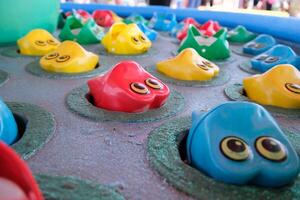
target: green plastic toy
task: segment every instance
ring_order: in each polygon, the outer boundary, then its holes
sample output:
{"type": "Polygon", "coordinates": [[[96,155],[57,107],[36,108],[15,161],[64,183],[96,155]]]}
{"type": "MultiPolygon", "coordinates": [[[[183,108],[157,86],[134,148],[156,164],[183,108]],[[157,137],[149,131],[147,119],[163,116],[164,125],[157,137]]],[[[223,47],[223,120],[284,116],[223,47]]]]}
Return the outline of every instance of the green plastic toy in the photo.
{"type": "Polygon", "coordinates": [[[91,18],[87,20],[83,20],[79,18],[72,15],[67,18],[64,26],[59,35],[59,38],[64,41],[67,40],[72,40],[77,42],[81,44],[87,44],[98,43],[102,39],[104,35],[104,31],[103,28],[99,27],[92,18],[91,18]]]}
{"type": "Polygon", "coordinates": [[[142,16],[137,14],[133,14],[131,15],[122,21],[127,24],[134,23],[139,24],[137,23],[142,23],[146,25],[148,25],[148,20],[147,20],[142,16]]]}
{"type": "Polygon", "coordinates": [[[4,46],[9,44],[13,44],[19,39],[32,30],[38,28],[45,29],[50,32],[52,32],[56,30],[59,12],[60,2],[59,0],[20,0],[6,1],[2,0],[0,3],[0,25],[1,29],[0,40],[0,46],[4,46]]]}
{"type": "Polygon", "coordinates": [[[255,34],[249,31],[243,26],[239,25],[234,29],[228,32],[227,37],[228,41],[238,43],[245,43],[250,41],[254,39],[256,36],[255,34]]]}
{"type": "Polygon", "coordinates": [[[200,55],[205,58],[209,60],[222,60],[230,57],[229,43],[226,39],[227,33],[227,29],[222,29],[220,30],[215,34],[211,37],[203,36],[194,25],[190,25],[187,36],[182,42],[178,50],[178,52],[180,52],[185,49],[187,48],[191,48],[195,49],[198,53],[200,55]]]}

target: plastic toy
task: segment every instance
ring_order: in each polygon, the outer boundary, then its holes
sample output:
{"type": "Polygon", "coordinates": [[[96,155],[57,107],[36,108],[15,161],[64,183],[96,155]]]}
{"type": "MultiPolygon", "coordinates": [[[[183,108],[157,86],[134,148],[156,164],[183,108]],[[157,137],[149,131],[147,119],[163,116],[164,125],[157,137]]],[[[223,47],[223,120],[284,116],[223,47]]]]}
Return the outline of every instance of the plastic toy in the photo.
{"type": "Polygon", "coordinates": [[[23,37],[17,41],[18,46],[19,50],[19,53],[25,55],[39,56],[44,55],[50,52],[55,50],[59,46],[60,42],[55,38],[47,31],[42,29],[34,29],[28,33],[23,37]]]}
{"type": "Polygon", "coordinates": [[[76,10],[72,10],[72,12],[70,11],[65,14],[68,18],[68,16],[74,15],[74,13],[76,13],[86,20],[90,19],[92,17],[87,11],[80,9],[76,10]]]}
{"type": "Polygon", "coordinates": [[[284,45],[276,45],[272,47],[272,48],[265,52],[251,59],[251,65],[253,69],[263,72],[267,71],[273,67],[280,64],[289,64],[293,65],[300,70],[300,56],[296,56],[298,55],[289,47],[284,45]]]}
{"type": "Polygon", "coordinates": [[[156,64],[157,68],[158,71],[166,75],[175,79],[192,81],[190,80],[204,81],[209,80],[218,75],[219,71],[219,67],[213,63],[200,56],[195,50],[191,48],[186,48],[188,49],[185,49],[179,54],[174,58],[169,59],[158,63],[156,64]]]}
{"type": "Polygon", "coordinates": [[[126,24],[119,22],[121,23],[115,23],[106,34],[102,39],[102,43],[105,48],[109,53],[123,55],[132,55],[141,54],[147,52],[148,50],[151,46],[151,42],[145,35],[138,27],[136,24],[130,24],[126,25],[126,24]]]}
{"type": "Polygon", "coordinates": [[[139,24],[143,24],[147,26],[148,24],[148,20],[147,20],[142,16],[138,14],[131,14],[131,15],[127,17],[127,18],[122,21],[127,24],[134,23],[139,24]]]}
{"type": "Polygon", "coordinates": [[[18,130],[16,122],[14,117],[12,113],[5,103],[3,102],[1,98],[0,99],[0,141],[2,141],[9,145],[13,144],[17,139],[18,137],[18,130]]]}
{"type": "Polygon", "coordinates": [[[40,67],[47,71],[59,73],[80,73],[92,70],[96,67],[99,61],[99,57],[91,52],[86,51],[86,50],[77,43],[72,41],[65,41],[59,46],[57,50],[46,55],[40,59],[40,67]]]}
{"type": "Polygon", "coordinates": [[[254,39],[255,39],[256,35],[254,33],[250,32],[243,26],[239,25],[234,29],[228,32],[227,37],[228,41],[230,42],[241,43],[245,43],[250,41],[254,39]]]}
{"type": "Polygon", "coordinates": [[[177,37],[178,32],[184,27],[184,23],[182,20],[181,22],[176,24],[171,30],[169,34],[171,37],[177,37]]]}
{"type": "Polygon", "coordinates": [[[0,45],[15,44],[18,39],[19,39],[32,30],[37,28],[44,29],[50,32],[52,32],[56,30],[59,15],[60,1],[56,0],[27,0],[25,1],[1,1],[0,6],[0,13],[1,18],[0,25],[1,29],[0,40],[0,45]]]}
{"type": "Polygon", "coordinates": [[[105,27],[109,27],[113,25],[113,24],[117,22],[121,22],[123,19],[121,18],[116,14],[112,11],[110,10],[95,10],[92,15],[94,19],[99,26],[105,27]]]}
{"type": "Polygon", "coordinates": [[[296,109],[300,109],[300,73],[295,67],[291,65],[286,64],[284,65],[279,65],[272,68],[268,71],[263,74],[259,75],[252,76],[244,79],[243,82],[244,89],[249,99],[256,102],[260,104],[269,105],[286,108],[296,109]]]}
{"type": "Polygon", "coordinates": [[[101,40],[104,35],[104,31],[103,28],[99,27],[92,18],[82,23],[78,22],[78,19],[72,16],[69,16],[66,20],[66,22],[64,26],[59,35],[59,38],[64,41],[67,40],[72,40],[76,41],[81,44],[88,44],[97,43],[101,40]]]}
{"type": "Polygon", "coordinates": [[[137,25],[140,29],[146,36],[150,41],[152,41],[156,40],[157,36],[157,32],[156,31],[149,28],[149,27],[142,23],[137,23],[137,25]]]}
{"type": "Polygon", "coordinates": [[[92,15],[95,21],[99,26],[106,27],[110,27],[114,22],[114,21],[111,11],[107,10],[95,10],[92,15]]]}
{"type": "Polygon", "coordinates": [[[148,26],[152,29],[159,31],[171,31],[173,28],[177,23],[176,19],[176,15],[174,14],[156,13],[154,13],[153,16],[149,22],[148,26]]]}
{"type": "Polygon", "coordinates": [[[276,44],[276,41],[272,36],[268,35],[262,34],[258,36],[253,40],[247,43],[243,46],[243,52],[249,54],[253,55],[257,55],[262,53],[268,50],[276,44]]]}
{"type": "Polygon", "coordinates": [[[159,80],[147,72],[137,63],[133,61],[124,61],[119,63],[112,69],[105,74],[101,76],[94,79],[88,81],[88,84],[91,96],[93,97],[95,105],[101,108],[113,111],[135,113],[140,112],[144,112],[150,109],[158,108],[165,104],[168,98],[170,92],[168,87],[163,83],[159,80]]]}
{"type": "Polygon", "coordinates": [[[222,29],[222,28],[217,21],[215,21],[209,20],[200,27],[200,31],[202,34],[202,35],[210,37],[214,35],[220,30],[222,29]]]}
{"type": "Polygon", "coordinates": [[[277,187],[285,185],[291,182],[298,176],[300,164],[298,156],[295,150],[271,115],[261,106],[253,103],[245,102],[227,102],[216,107],[203,115],[198,112],[193,112],[192,117],[192,126],[189,132],[187,143],[187,153],[189,162],[196,168],[211,177],[222,182],[240,185],[252,184],[269,187],[277,187]]]}
{"type": "Polygon", "coordinates": [[[211,37],[205,37],[199,32],[195,26],[191,25],[190,25],[186,39],[182,41],[178,50],[178,52],[180,52],[185,49],[188,48],[194,48],[198,53],[200,55],[205,58],[209,60],[218,60],[225,59],[229,57],[230,57],[230,53],[228,41],[226,40],[227,30],[228,29],[222,29],[214,35],[211,37]]]}
{"type": "Polygon", "coordinates": [[[1,166],[0,175],[0,199],[3,200],[44,200],[44,199],[34,178],[30,170],[24,161],[8,146],[0,141],[0,150],[1,154],[0,159],[1,166]]]}
{"type": "Polygon", "coordinates": [[[199,31],[201,27],[201,26],[197,21],[192,18],[186,18],[184,21],[184,26],[177,34],[177,38],[180,42],[181,41],[186,37],[190,24],[193,24],[199,31]]]}

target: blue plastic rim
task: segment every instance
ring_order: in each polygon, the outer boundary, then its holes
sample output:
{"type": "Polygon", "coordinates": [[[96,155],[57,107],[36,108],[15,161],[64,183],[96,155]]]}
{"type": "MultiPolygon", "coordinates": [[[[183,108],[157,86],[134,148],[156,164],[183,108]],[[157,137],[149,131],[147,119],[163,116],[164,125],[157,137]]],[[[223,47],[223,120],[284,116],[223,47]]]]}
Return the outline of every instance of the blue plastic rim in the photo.
{"type": "Polygon", "coordinates": [[[133,13],[139,14],[148,19],[150,19],[154,12],[159,12],[165,13],[169,12],[174,13],[179,21],[185,19],[183,18],[191,17],[202,23],[210,19],[218,21],[224,26],[232,27],[236,27],[238,25],[243,25],[250,31],[258,33],[262,33],[269,34],[275,37],[293,42],[300,44],[300,19],[293,17],[283,17],[260,15],[244,13],[235,13],[219,11],[200,11],[196,9],[189,9],[187,12],[187,9],[172,9],[167,7],[159,6],[129,7],[131,6],[102,5],[104,4],[86,4],[66,3],[61,4],[61,9],[64,11],[70,11],[73,9],[83,9],[91,13],[92,12],[97,9],[106,9],[111,10],[115,12],[122,17],[126,17],[133,13]]]}

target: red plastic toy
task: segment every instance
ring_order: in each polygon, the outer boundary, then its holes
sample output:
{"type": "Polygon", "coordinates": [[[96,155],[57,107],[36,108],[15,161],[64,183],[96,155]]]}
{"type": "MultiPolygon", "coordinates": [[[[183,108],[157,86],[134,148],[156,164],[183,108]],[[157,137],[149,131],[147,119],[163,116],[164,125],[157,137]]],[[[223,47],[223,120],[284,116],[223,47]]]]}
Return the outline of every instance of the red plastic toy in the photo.
{"type": "Polygon", "coordinates": [[[203,35],[211,37],[212,36],[216,33],[222,28],[217,21],[214,21],[210,20],[208,21],[201,26],[200,31],[203,35]]]}
{"type": "Polygon", "coordinates": [[[159,80],[147,72],[137,63],[133,61],[123,61],[115,65],[115,67],[105,74],[101,76],[91,80],[87,82],[89,87],[91,96],[93,97],[95,106],[109,110],[114,111],[134,113],[147,111],[149,109],[158,108],[162,106],[166,102],[170,92],[168,87],[163,83],[159,80]]]}
{"type": "Polygon", "coordinates": [[[2,142],[0,142],[0,150],[1,154],[0,159],[0,199],[3,200],[42,200],[44,199],[35,180],[25,162],[8,146],[2,142]]]}
{"type": "Polygon", "coordinates": [[[92,15],[96,23],[100,26],[105,27],[109,27],[114,23],[114,19],[112,14],[111,11],[107,10],[95,10],[92,15]]]}
{"type": "MultiPolygon", "coordinates": [[[[86,20],[92,17],[91,16],[87,11],[81,9],[77,9],[79,10],[76,10],[77,13],[86,20]]],[[[67,17],[71,15],[73,13],[70,11],[65,14],[67,17]]]]}
{"type": "Polygon", "coordinates": [[[187,18],[185,19],[184,20],[184,26],[177,34],[177,39],[181,41],[186,37],[188,29],[190,24],[193,24],[196,28],[200,30],[201,26],[197,21],[192,18],[187,18]]]}

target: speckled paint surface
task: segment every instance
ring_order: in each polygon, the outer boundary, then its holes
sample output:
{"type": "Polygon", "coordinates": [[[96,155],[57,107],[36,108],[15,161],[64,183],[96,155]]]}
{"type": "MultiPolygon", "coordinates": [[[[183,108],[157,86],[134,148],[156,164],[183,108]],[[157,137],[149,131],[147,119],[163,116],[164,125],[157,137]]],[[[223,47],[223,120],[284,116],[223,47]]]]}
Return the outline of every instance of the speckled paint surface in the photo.
{"type": "MultiPolygon", "coordinates": [[[[238,67],[239,63],[244,62],[249,58],[233,54],[234,61],[226,64],[223,70],[228,70],[232,79],[224,85],[211,87],[184,87],[171,84],[167,84],[170,88],[180,92],[185,97],[185,106],[176,116],[149,123],[95,122],[82,117],[69,110],[65,102],[66,96],[73,89],[84,85],[89,78],[73,79],[51,79],[35,76],[25,71],[25,66],[35,59],[30,57],[21,57],[13,58],[0,55],[0,69],[8,72],[10,77],[9,81],[0,87],[0,95],[6,101],[25,102],[41,106],[55,115],[56,129],[51,140],[32,156],[27,161],[33,172],[54,175],[73,176],[93,181],[97,183],[116,187],[125,198],[137,200],[142,199],[153,200],[162,199],[166,200],[189,199],[194,199],[167,183],[165,178],[161,176],[151,166],[147,156],[147,138],[152,130],[164,123],[171,121],[178,117],[189,116],[193,110],[200,110],[205,111],[221,103],[229,100],[224,93],[224,89],[227,85],[242,81],[243,77],[250,76],[238,67]]],[[[154,66],[157,62],[169,58],[172,51],[176,50],[178,46],[165,37],[158,37],[157,41],[153,43],[154,48],[159,50],[157,55],[136,57],[132,59],[144,66],[154,66]]],[[[288,128],[300,132],[300,123],[299,119],[276,117],[278,122],[288,128]]],[[[126,58],[122,57],[100,55],[100,59],[105,60],[111,66],[126,58]]],[[[220,197],[239,195],[225,188],[219,191],[220,197]]],[[[94,49],[99,44],[83,46],[88,50],[98,53],[94,49]]],[[[211,192],[206,195],[215,195],[211,192]]],[[[2,51],[10,47],[0,49],[2,51]]]]}

